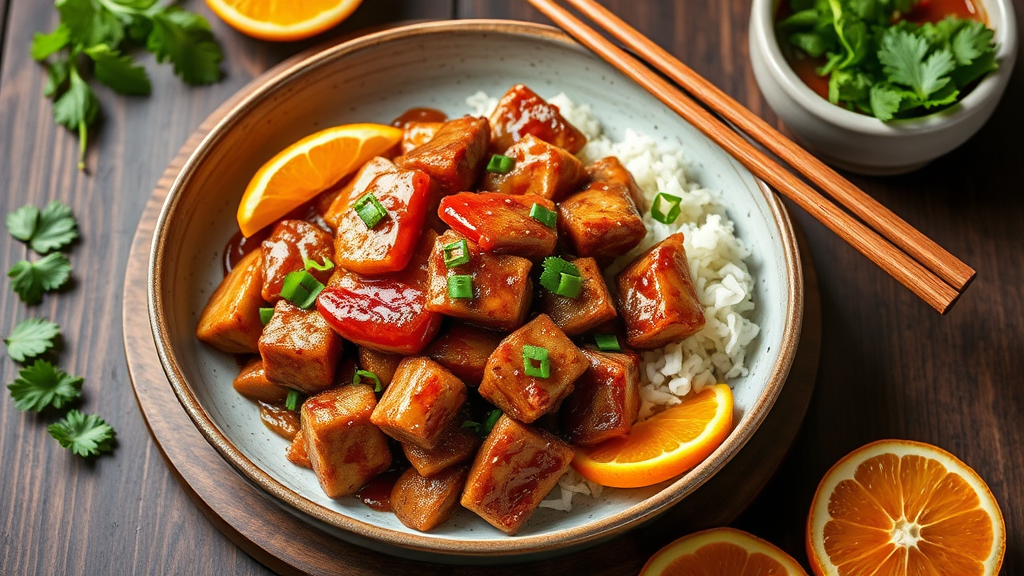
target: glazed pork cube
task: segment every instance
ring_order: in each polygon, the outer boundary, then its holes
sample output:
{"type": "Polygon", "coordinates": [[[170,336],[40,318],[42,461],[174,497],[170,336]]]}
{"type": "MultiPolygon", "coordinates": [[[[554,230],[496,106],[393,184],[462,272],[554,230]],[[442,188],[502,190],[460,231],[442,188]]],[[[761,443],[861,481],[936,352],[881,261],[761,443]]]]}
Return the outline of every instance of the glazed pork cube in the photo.
{"type": "Polygon", "coordinates": [[[337,498],[353,494],[375,476],[388,469],[392,460],[386,436],[369,421],[376,404],[376,396],[370,386],[355,385],[338,387],[308,398],[303,404],[301,410],[301,432],[304,438],[308,458],[323,490],[328,497],[337,498]]]}
{"type": "Polygon", "coordinates": [[[251,400],[275,404],[283,403],[286,399],[288,394],[288,388],[274,383],[267,378],[262,359],[254,357],[241,370],[239,374],[233,381],[233,387],[238,392],[251,400]]]}
{"type": "Polygon", "coordinates": [[[638,208],[642,205],[641,201],[643,194],[632,175],[620,161],[617,157],[610,156],[594,162],[586,167],[586,172],[591,182],[602,182],[612,184],[617,184],[625,186],[629,192],[630,197],[638,208]]]}
{"type": "Polygon", "coordinates": [[[403,356],[399,354],[379,352],[361,345],[358,350],[359,360],[359,365],[361,369],[371,372],[377,376],[381,382],[382,386],[386,387],[390,384],[397,369],[403,358],[403,356]]]}
{"type": "Polygon", "coordinates": [[[513,535],[521,528],[568,467],[574,455],[573,448],[550,433],[522,424],[506,416],[502,416],[484,442],[472,464],[460,503],[506,534],[513,535]]]}
{"type": "Polygon", "coordinates": [[[310,394],[315,394],[333,386],[335,372],[343,347],[343,341],[327,323],[317,310],[302,310],[286,300],[280,300],[275,307],[273,316],[265,328],[259,340],[259,351],[263,360],[266,377],[272,382],[310,394]]]}
{"type": "Polygon", "coordinates": [[[336,231],[343,215],[350,210],[351,204],[358,199],[360,194],[366,191],[375,178],[386,173],[395,173],[400,169],[391,161],[382,157],[375,157],[362,166],[353,178],[336,195],[323,217],[332,230],[336,231]]]}
{"type": "Polygon", "coordinates": [[[464,192],[443,198],[440,203],[439,216],[449,226],[478,245],[485,251],[496,254],[512,254],[536,260],[554,253],[557,240],[557,228],[546,224],[530,215],[535,205],[554,213],[556,209],[554,202],[541,197],[490,193],[478,193],[464,192]]]}
{"type": "Polygon", "coordinates": [[[450,467],[470,460],[475,454],[481,442],[480,438],[469,430],[462,427],[462,416],[456,416],[450,423],[442,435],[436,447],[432,449],[425,449],[413,444],[402,443],[402,448],[405,455],[411,464],[421,476],[430,477],[450,467]]]}
{"type": "Polygon", "coordinates": [[[419,170],[430,176],[446,194],[468,190],[478,179],[485,165],[490,134],[490,128],[486,119],[466,116],[445,123],[428,142],[414,149],[398,161],[399,165],[404,168],[419,170]]]}
{"type": "Polygon", "coordinates": [[[616,277],[618,309],[626,327],[627,342],[631,347],[643,349],[655,349],[685,338],[699,331],[705,324],[704,311],[692,282],[681,232],[670,236],[642,255],[616,277]]]}
{"type": "Polygon", "coordinates": [[[590,366],[587,358],[547,315],[542,314],[504,339],[488,360],[483,379],[479,387],[479,394],[511,417],[525,423],[531,423],[550,410],[573,390],[573,382],[590,366]]]}
{"type": "MultiPolygon", "coordinates": [[[[427,310],[461,319],[474,324],[499,330],[510,331],[522,325],[528,313],[532,297],[533,285],[529,275],[532,264],[528,259],[511,255],[494,255],[484,252],[477,244],[449,230],[436,239],[430,258],[430,281],[428,289],[427,310]],[[466,241],[470,257],[469,263],[449,267],[445,263],[445,247],[461,242],[466,241]],[[458,291],[453,293],[449,291],[450,278],[456,276],[469,277],[471,281],[467,297],[462,297],[458,291]]],[[[459,254],[449,252],[453,257],[459,254]]]]}
{"type": "Polygon", "coordinates": [[[584,349],[583,353],[588,358],[590,365],[586,372],[576,381],[573,393],[566,398],[560,409],[562,428],[571,443],[575,445],[595,445],[612,438],[627,436],[638,415],[640,406],[640,369],[639,356],[634,353],[622,353],[602,352],[584,349]]]}
{"type": "Polygon", "coordinates": [[[286,459],[290,462],[298,466],[306,468],[313,468],[308,455],[305,438],[300,428],[290,444],[286,452],[286,459]]]}
{"type": "Polygon", "coordinates": [[[401,144],[402,154],[408,154],[420,146],[430,141],[436,134],[444,124],[444,122],[410,122],[405,127],[401,144]]]}
{"type": "Polygon", "coordinates": [[[483,377],[487,360],[503,339],[503,334],[460,323],[454,323],[448,330],[437,338],[425,349],[424,354],[448,369],[468,386],[478,386],[483,377]]]}
{"type": "Polygon", "coordinates": [[[626,186],[621,184],[594,182],[582,191],[570,197],[559,205],[559,229],[563,237],[576,255],[581,257],[614,258],[626,253],[642,241],[647,232],[640,213],[632,199],[626,186]]]}
{"type": "Polygon", "coordinates": [[[431,199],[431,180],[426,174],[417,170],[397,170],[384,172],[374,178],[364,190],[352,189],[351,204],[339,215],[334,246],[337,265],[351,272],[368,275],[376,275],[399,271],[406,267],[416,249],[431,199]],[[378,217],[377,221],[363,219],[374,214],[378,217]]]}
{"type": "Polygon", "coordinates": [[[575,336],[588,332],[609,321],[614,319],[617,315],[613,300],[606,285],[600,269],[594,258],[580,258],[572,261],[579,271],[582,279],[582,290],[577,298],[562,296],[546,290],[541,291],[541,309],[566,335],[575,336]]]}
{"type": "Polygon", "coordinates": [[[424,532],[428,531],[447,521],[459,506],[460,495],[464,487],[469,467],[462,466],[448,469],[430,477],[424,477],[411,468],[405,471],[394,484],[389,500],[393,511],[398,519],[406,526],[424,532]]]}
{"type": "MultiPolygon", "coordinates": [[[[267,302],[275,303],[279,300],[285,277],[292,272],[307,269],[303,260],[308,259],[322,265],[328,258],[333,261],[334,255],[333,239],[330,234],[314,224],[301,220],[283,220],[275,226],[269,238],[262,243],[263,277],[262,296],[267,302]]],[[[310,273],[322,283],[326,283],[332,274],[330,270],[321,271],[311,268],[310,273]]]]}
{"type": "Polygon", "coordinates": [[[196,331],[197,339],[225,353],[240,354],[254,353],[258,351],[257,345],[264,327],[260,315],[259,308],[265,306],[261,293],[263,279],[261,254],[259,250],[253,250],[239,261],[211,296],[201,315],[196,331]]]}
{"type": "Polygon", "coordinates": [[[430,359],[421,357],[411,357],[403,360],[372,414],[371,422],[379,427],[383,432],[401,442],[415,445],[425,449],[432,449],[436,447],[444,431],[466,402],[467,392],[465,385],[456,377],[440,365],[430,359]]]}
{"type": "Polygon", "coordinates": [[[489,118],[492,132],[492,149],[498,151],[505,150],[529,134],[574,154],[578,153],[585,145],[587,141],[586,137],[560,114],[558,107],[547,102],[524,85],[518,84],[509,90],[501,99],[489,118]]]}
{"type": "Polygon", "coordinates": [[[520,194],[541,196],[553,201],[560,201],[583,185],[587,177],[583,164],[572,154],[560,147],[547,143],[531,134],[527,134],[502,154],[512,159],[514,163],[509,173],[486,172],[483,181],[483,189],[490,190],[505,194],[520,194]]]}

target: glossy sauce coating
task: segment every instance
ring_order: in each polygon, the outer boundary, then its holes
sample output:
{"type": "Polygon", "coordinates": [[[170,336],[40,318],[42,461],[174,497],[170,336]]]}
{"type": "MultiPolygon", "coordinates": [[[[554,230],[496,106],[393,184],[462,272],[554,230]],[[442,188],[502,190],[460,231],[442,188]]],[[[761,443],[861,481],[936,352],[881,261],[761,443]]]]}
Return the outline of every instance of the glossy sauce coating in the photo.
{"type": "Polygon", "coordinates": [[[362,503],[374,510],[381,512],[392,512],[391,500],[390,496],[396,481],[403,472],[400,470],[389,470],[371,479],[359,492],[358,496],[362,503]]]}
{"type": "Polygon", "coordinates": [[[613,353],[582,349],[590,364],[589,369],[574,383],[574,391],[565,400],[560,410],[563,428],[571,443],[578,445],[595,445],[609,439],[627,436],[638,415],[640,406],[640,357],[634,353],[613,353]]]}
{"type": "Polygon", "coordinates": [[[528,134],[575,154],[585,146],[587,139],[581,132],[565,120],[556,106],[547,102],[524,85],[518,84],[509,90],[500,100],[489,118],[492,129],[492,149],[498,152],[504,151],[528,134]]]}
{"type": "Polygon", "coordinates": [[[483,189],[506,194],[522,194],[541,197],[556,201],[560,201],[578,189],[586,180],[586,172],[581,161],[564,149],[546,142],[530,134],[526,134],[517,142],[508,148],[503,154],[514,161],[511,171],[505,174],[490,172],[486,173],[482,185],[483,189]]]}
{"type": "Polygon", "coordinates": [[[539,259],[554,253],[557,240],[557,231],[529,215],[533,206],[538,205],[553,212],[557,209],[553,202],[543,197],[490,193],[474,193],[466,192],[444,197],[440,203],[439,214],[441,220],[488,252],[496,254],[514,254],[533,259],[539,259]]]}
{"type": "Polygon", "coordinates": [[[264,402],[259,402],[260,410],[260,419],[265,426],[272,431],[288,440],[293,440],[300,429],[300,421],[298,412],[286,408],[281,404],[272,404],[264,402]]]}
{"type": "Polygon", "coordinates": [[[391,437],[404,443],[415,445],[428,450],[436,448],[444,431],[466,402],[467,394],[465,385],[456,377],[434,361],[420,357],[409,357],[402,360],[390,384],[379,401],[371,416],[371,422],[391,437]]]}
{"type": "Polygon", "coordinates": [[[405,130],[412,123],[441,123],[447,121],[447,115],[443,112],[439,110],[427,107],[414,107],[404,112],[392,121],[391,126],[405,130]]]}
{"type": "MultiPolygon", "coordinates": [[[[329,259],[333,262],[334,256],[334,249],[331,235],[317,225],[301,220],[282,220],[273,228],[273,232],[262,244],[262,252],[264,277],[262,291],[263,298],[268,302],[275,303],[281,298],[280,294],[288,273],[306,269],[305,258],[322,265],[329,259]]],[[[333,270],[322,271],[310,268],[309,272],[321,283],[327,283],[333,270]]]]}

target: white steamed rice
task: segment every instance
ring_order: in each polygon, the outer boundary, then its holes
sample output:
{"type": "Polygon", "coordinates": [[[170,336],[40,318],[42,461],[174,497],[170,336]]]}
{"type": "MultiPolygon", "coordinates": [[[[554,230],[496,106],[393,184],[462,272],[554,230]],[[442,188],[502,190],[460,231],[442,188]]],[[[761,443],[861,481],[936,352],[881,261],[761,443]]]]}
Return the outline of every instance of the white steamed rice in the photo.
{"type": "MultiPolygon", "coordinates": [[[[752,297],[754,282],[744,261],[752,252],[734,233],[734,226],[720,200],[720,194],[688,180],[686,172],[687,163],[681,150],[658,143],[651,138],[627,128],[623,141],[612,141],[603,134],[600,124],[586,104],[575,104],[563,93],[547,100],[559,107],[563,116],[587,136],[589,142],[578,155],[585,164],[610,156],[616,156],[632,174],[644,195],[641,209],[649,232],[641,244],[613,263],[606,271],[608,281],[650,247],[676,232],[682,232],[691,273],[700,301],[705,308],[706,324],[701,331],[680,342],[642,354],[640,420],[646,419],[665,407],[680,403],[682,398],[707,386],[747,374],[745,360],[747,347],[758,335],[760,327],[747,317],[754,308],[752,297]],[[649,212],[650,204],[659,191],[682,197],[681,214],[675,223],[668,225],[652,220],[649,212]]],[[[599,497],[603,487],[586,480],[571,469],[559,481],[560,495],[542,502],[541,507],[569,511],[575,494],[599,497]]],[[[481,91],[466,99],[472,114],[487,117],[498,102],[481,91]]]]}

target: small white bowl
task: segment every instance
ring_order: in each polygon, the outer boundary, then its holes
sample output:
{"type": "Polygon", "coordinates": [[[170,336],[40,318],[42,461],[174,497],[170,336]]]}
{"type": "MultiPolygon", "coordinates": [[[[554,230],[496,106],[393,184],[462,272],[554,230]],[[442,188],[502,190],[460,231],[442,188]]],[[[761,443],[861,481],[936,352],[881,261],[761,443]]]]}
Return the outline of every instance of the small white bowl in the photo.
{"type": "Polygon", "coordinates": [[[801,80],[786,61],[775,34],[775,15],[779,0],[753,0],[749,28],[749,50],[755,78],[769,105],[796,137],[797,141],[824,161],[834,166],[861,174],[886,175],[906,173],[917,169],[963,144],[983,126],[999,103],[1013,70],[1017,49],[1017,29],[1012,0],[974,0],[987,15],[987,23],[995,32],[994,40],[998,43],[998,70],[988,75],[958,103],[949,108],[921,118],[883,122],[875,118],[853,112],[831,103],[816,93],[801,80]]]}

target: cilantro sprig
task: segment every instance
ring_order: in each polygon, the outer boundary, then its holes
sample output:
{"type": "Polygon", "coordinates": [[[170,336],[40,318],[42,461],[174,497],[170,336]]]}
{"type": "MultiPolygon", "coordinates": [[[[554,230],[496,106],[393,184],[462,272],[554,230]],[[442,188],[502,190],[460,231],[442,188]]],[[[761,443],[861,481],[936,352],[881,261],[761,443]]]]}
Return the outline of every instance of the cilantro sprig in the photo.
{"type": "Polygon", "coordinates": [[[60,327],[56,324],[46,320],[33,318],[25,320],[16,325],[10,335],[4,340],[7,347],[8,355],[17,362],[22,362],[43,354],[54,346],[57,338],[60,333],[60,327]]]}
{"type": "Polygon", "coordinates": [[[6,219],[6,223],[9,233],[17,239],[27,243],[33,250],[40,254],[44,254],[64,247],[78,238],[77,224],[70,207],[59,201],[53,201],[42,210],[31,205],[24,206],[9,214],[6,219]]]}
{"type": "Polygon", "coordinates": [[[36,261],[22,260],[15,264],[8,273],[13,289],[25,304],[32,305],[41,302],[43,292],[56,290],[64,286],[71,276],[71,268],[70,261],[63,254],[54,252],[36,261]]]}
{"type": "Polygon", "coordinates": [[[208,23],[202,16],[171,6],[160,5],[157,0],[55,0],[61,23],[51,33],[35,33],[30,55],[47,66],[48,80],[44,93],[53,100],[54,120],[78,134],[80,145],[79,168],[84,170],[89,128],[100,114],[99,102],[87,79],[87,74],[122,95],[148,95],[153,90],[147,71],[132,58],[131,50],[140,47],[152,52],[160,63],[171,62],[174,72],[188,85],[212,84],[221,78],[220,62],[224,57],[208,23]]]}
{"type": "Polygon", "coordinates": [[[76,410],[70,410],[64,419],[48,426],[48,433],[59,442],[62,447],[69,449],[75,454],[84,457],[93,457],[112,450],[115,431],[105,420],[98,416],[83,414],[76,410]]]}
{"type": "Polygon", "coordinates": [[[951,16],[937,23],[913,23],[903,19],[920,0],[789,0],[794,13],[778,24],[779,33],[792,47],[813,58],[823,58],[824,63],[817,71],[820,76],[829,76],[829,100],[853,110],[870,114],[884,121],[921,116],[956,102],[971,84],[998,67],[993,31],[979,21],[951,16]]]}
{"type": "Polygon", "coordinates": [[[15,381],[7,386],[16,402],[16,407],[20,410],[40,412],[51,407],[58,409],[80,397],[83,378],[72,376],[45,360],[38,360],[33,364],[22,369],[15,381]]]}

